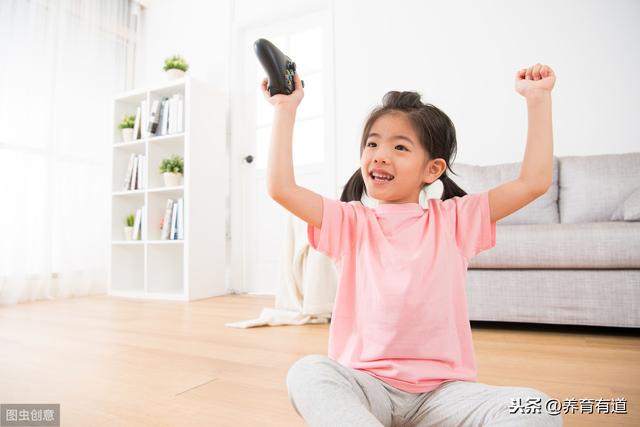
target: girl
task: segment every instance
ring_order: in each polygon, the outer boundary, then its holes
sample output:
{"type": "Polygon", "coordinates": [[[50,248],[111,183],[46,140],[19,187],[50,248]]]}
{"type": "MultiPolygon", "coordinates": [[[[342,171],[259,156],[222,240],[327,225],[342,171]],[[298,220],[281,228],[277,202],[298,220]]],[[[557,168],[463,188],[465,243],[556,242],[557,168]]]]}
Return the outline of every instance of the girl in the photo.
{"type": "Polygon", "coordinates": [[[551,91],[556,77],[548,66],[539,63],[516,73],[516,91],[527,99],[529,129],[525,154],[519,177],[482,193],[468,195],[448,176],[456,149],[455,129],[450,119],[434,105],[422,103],[417,92],[388,92],[366,122],[360,146],[360,167],[347,182],[339,202],[296,185],[292,161],[292,135],[297,107],[305,95],[298,75],[294,75],[295,91],[289,95],[268,95],[266,78],[261,87],[265,99],[274,106],[274,122],[268,162],[268,192],[275,201],[307,223],[309,245],[333,259],[340,275],[330,328],[328,355],[307,355],[290,367],[287,377],[288,396],[297,413],[311,426],[562,426],[562,417],[547,394],[533,388],[497,386],[478,383],[465,294],[465,279],[469,258],[495,246],[496,221],[522,208],[546,192],[552,181],[551,91]],[[427,199],[425,210],[419,203],[421,190],[440,179],[444,188],[441,199],[427,199]],[[365,193],[379,204],[371,209],[360,202],[365,193]]]}

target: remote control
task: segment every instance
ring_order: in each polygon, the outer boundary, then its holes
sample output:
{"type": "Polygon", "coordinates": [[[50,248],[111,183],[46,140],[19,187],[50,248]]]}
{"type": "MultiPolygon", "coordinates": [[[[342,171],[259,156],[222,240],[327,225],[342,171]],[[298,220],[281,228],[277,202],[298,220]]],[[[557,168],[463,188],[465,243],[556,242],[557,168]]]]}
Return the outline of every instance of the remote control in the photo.
{"type": "MultiPolygon", "coordinates": [[[[296,71],[296,64],[272,43],[262,38],[255,41],[254,45],[254,49],[259,61],[268,75],[268,88],[270,95],[281,94],[290,95],[294,90],[294,75],[296,71]]],[[[301,81],[303,88],[305,83],[301,81]]]]}

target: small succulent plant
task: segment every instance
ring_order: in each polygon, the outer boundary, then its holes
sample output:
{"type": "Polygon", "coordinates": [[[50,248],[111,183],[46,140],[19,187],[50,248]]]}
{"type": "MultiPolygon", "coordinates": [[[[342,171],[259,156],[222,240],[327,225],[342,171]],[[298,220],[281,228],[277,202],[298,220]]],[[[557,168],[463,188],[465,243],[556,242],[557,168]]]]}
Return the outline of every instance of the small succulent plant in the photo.
{"type": "Polygon", "coordinates": [[[134,128],[135,124],[135,116],[131,115],[124,115],[123,119],[119,124],[119,128],[121,129],[130,128],[134,128]]]}
{"type": "Polygon", "coordinates": [[[184,170],[184,161],[182,157],[178,155],[174,155],[167,159],[163,159],[159,168],[161,174],[164,173],[176,173],[183,174],[184,170]]]}
{"type": "Polygon", "coordinates": [[[178,69],[186,72],[189,68],[189,64],[179,55],[174,55],[164,60],[165,64],[163,68],[165,72],[170,69],[178,69]]]}

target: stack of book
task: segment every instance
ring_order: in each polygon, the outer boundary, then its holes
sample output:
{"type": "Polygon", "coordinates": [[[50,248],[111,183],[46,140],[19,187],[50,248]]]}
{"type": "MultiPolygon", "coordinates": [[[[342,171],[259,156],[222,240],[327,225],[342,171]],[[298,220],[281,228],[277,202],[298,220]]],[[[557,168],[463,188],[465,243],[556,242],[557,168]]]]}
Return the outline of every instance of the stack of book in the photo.
{"type": "Polygon", "coordinates": [[[184,209],[183,198],[179,198],[176,200],[168,199],[166,205],[165,214],[161,221],[161,231],[160,236],[161,240],[181,240],[184,238],[183,219],[184,209]]]}
{"type": "Polygon", "coordinates": [[[152,136],[160,136],[184,132],[184,100],[182,94],[175,94],[170,97],[163,97],[159,100],[153,100],[150,109],[147,100],[141,101],[141,105],[137,108],[134,125],[133,138],[135,140],[152,136]]]}
{"type": "Polygon", "coordinates": [[[130,157],[124,183],[124,190],[132,190],[143,189],[146,176],[146,172],[145,155],[132,153],[130,157]]]}
{"type": "Polygon", "coordinates": [[[153,100],[150,112],[150,120],[147,129],[149,134],[155,136],[160,136],[183,132],[184,127],[183,120],[183,98],[181,94],[175,94],[170,97],[164,97],[160,100],[153,100]]]}

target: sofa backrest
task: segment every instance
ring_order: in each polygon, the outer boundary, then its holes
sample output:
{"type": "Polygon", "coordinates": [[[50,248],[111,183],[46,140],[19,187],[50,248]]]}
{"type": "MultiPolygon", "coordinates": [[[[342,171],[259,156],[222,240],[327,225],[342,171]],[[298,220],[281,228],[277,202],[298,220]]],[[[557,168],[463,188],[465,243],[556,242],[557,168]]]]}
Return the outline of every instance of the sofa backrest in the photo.
{"type": "Polygon", "coordinates": [[[620,204],[624,202],[625,198],[640,186],[640,152],[584,156],[571,156],[559,157],[559,201],[560,219],[562,223],[577,223],[609,221],[612,214],[620,204]]]}
{"type": "MultiPolygon", "coordinates": [[[[452,168],[455,173],[449,176],[467,193],[472,194],[486,191],[508,181],[516,179],[520,175],[521,162],[482,166],[454,162],[452,168]]],[[[558,200],[558,158],[554,157],[553,162],[553,178],[551,186],[546,193],[523,208],[499,220],[496,224],[530,224],[559,223],[558,200]]]]}

